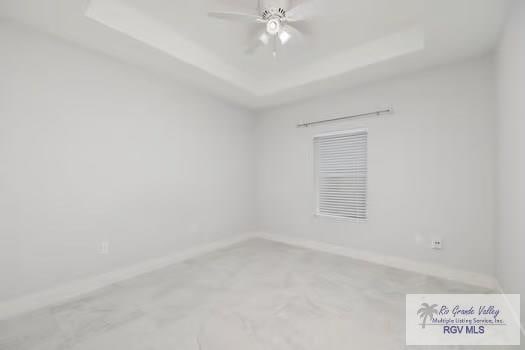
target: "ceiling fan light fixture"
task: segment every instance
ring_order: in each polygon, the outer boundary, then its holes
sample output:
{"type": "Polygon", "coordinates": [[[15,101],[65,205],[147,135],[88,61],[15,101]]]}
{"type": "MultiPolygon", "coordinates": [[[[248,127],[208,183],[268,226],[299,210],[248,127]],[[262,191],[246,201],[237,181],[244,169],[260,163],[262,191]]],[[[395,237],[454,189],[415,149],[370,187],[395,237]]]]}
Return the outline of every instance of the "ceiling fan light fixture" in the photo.
{"type": "Polygon", "coordinates": [[[284,28],[283,30],[281,30],[279,34],[279,38],[281,42],[281,44],[285,44],[290,40],[291,36],[284,28]]]}
{"type": "Polygon", "coordinates": [[[266,31],[271,35],[276,35],[280,32],[281,28],[281,21],[277,18],[273,18],[269,20],[268,21],[266,25],[266,31]]]}
{"type": "Polygon", "coordinates": [[[264,32],[259,36],[259,40],[264,44],[267,45],[269,42],[270,37],[269,36],[266,32],[264,32]]]}

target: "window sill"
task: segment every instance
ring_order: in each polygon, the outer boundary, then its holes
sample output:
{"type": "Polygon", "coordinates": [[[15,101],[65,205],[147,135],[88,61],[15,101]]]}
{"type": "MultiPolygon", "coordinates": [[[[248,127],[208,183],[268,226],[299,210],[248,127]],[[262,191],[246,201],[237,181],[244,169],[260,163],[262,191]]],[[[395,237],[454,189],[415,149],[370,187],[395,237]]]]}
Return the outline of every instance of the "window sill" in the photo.
{"type": "Polygon", "coordinates": [[[314,217],[319,218],[325,218],[337,220],[341,221],[345,221],[355,223],[366,223],[368,222],[368,218],[364,219],[355,218],[336,216],[324,214],[316,213],[315,212],[314,217]]]}

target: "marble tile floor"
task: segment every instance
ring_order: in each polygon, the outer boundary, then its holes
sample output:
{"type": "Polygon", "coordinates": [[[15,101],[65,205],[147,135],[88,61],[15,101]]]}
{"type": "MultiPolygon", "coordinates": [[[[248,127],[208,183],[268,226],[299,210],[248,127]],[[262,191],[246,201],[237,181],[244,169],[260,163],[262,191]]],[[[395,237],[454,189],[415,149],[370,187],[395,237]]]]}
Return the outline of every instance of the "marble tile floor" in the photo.
{"type": "Polygon", "coordinates": [[[474,287],[338,256],[260,239],[253,239],[120,283],[73,301],[0,322],[0,350],[54,349],[95,350],[166,350],[252,350],[273,349],[277,350],[386,349],[425,349],[405,346],[405,293],[479,293],[484,291],[474,287]]]}

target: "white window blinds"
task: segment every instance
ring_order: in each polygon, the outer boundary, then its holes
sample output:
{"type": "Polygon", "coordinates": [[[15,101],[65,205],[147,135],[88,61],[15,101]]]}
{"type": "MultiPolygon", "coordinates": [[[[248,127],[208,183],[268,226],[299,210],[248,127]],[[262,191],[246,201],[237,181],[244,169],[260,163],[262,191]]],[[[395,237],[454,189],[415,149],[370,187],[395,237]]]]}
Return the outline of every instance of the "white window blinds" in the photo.
{"type": "Polygon", "coordinates": [[[316,161],[318,204],[318,215],[367,220],[367,146],[368,134],[367,130],[353,130],[350,131],[321,135],[314,138],[316,161]]]}

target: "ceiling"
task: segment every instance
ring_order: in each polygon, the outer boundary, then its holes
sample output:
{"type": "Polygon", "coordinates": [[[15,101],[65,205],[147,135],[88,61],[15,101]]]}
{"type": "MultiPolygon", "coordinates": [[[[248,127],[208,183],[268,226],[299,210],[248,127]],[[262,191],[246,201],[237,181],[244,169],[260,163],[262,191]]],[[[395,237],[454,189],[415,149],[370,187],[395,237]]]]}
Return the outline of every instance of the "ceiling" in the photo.
{"type": "MultiPolygon", "coordinates": [[[[232,11],[256,13],[258,0],[1,0],[0,16],[25,23],[79,44],[108,54],[131,63],[186,82],[224,98],[252,109],[269,107],[395,75],[488,53],[497,43],[507,8],[506,0],[310,0],[315,7],[315,15],[310,21],[309,34],[303,41],[293,37],[284,47],[278,47],[278,54],[275,59],[267,47],[260,48],[254,55],[247,55],[244,50],[254,39],[255,25],[222,21],[207,16],[208,11],[232,11]]],[[[285,8],[293,4],[293,0],[260,0],[280,3],[285,8]]]]}

